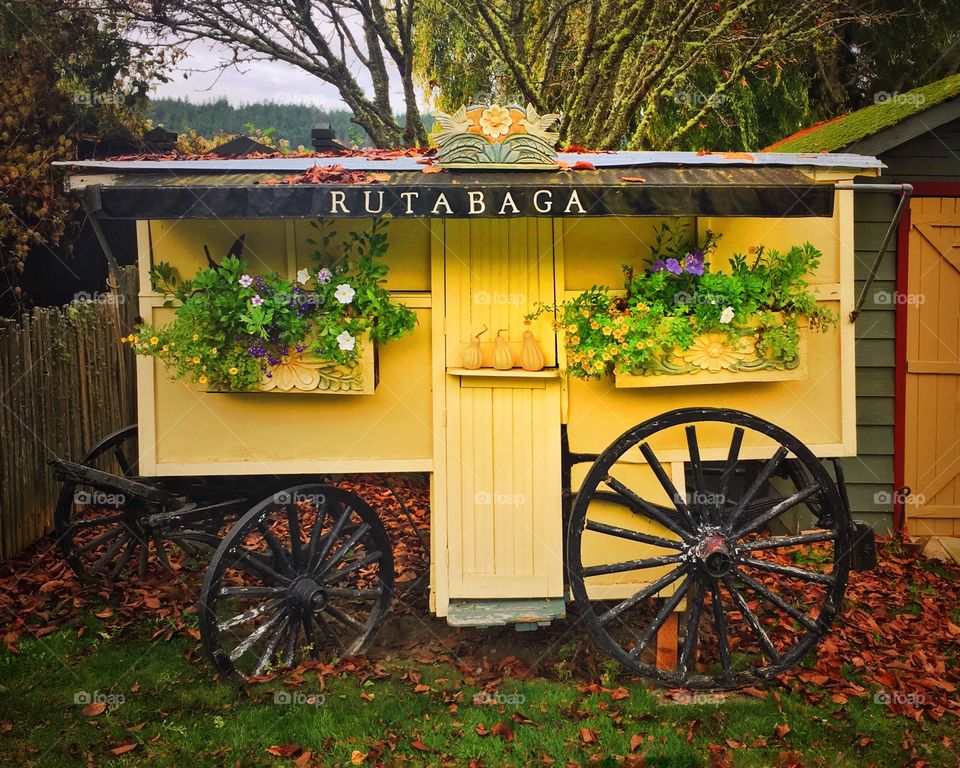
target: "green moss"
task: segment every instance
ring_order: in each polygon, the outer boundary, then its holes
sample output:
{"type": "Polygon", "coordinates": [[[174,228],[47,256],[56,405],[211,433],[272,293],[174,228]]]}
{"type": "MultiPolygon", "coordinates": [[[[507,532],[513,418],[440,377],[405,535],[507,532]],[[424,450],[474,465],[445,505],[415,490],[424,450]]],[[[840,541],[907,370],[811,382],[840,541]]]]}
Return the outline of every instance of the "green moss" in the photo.
{"type": "Polygon", "coordinates": [[[816,153],[840,150],[864,138],[868,137],[955,97],[960,94],[960,73],[901,94],[896,94],[886,100],[804,130],[770,146],[765,151],[785,153],[816,153]]]}

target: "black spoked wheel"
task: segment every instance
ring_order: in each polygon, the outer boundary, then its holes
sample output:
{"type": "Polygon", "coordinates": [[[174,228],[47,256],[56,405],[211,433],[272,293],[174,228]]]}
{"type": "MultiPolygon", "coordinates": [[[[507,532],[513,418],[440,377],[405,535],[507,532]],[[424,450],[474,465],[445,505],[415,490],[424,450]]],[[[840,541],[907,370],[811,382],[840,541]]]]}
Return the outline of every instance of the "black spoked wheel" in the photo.
{"type": "MultiPolygon", "coordinates": [[[[205,531],[179,530],[161,535],[148,530],[144,523],[147,513],[136,499],[129,498],[113,489],[103,488],[88,483],[64,482],[61,488],[54,513],[55,534],[57,543],[67,562],[82,581],[115,580],[125,573],[136,571],[141,577],[154,562],[172,572],[181,565],[208,559],[219,543],[219,537],[205,531]]],[[[79,463],[119,476],[136,477],[138,473],[137,426],[132,424],[106,437],[83,457],[79,463]]]]}
{"type": "Polygon", "coordinates": [[[218,548],[205,578],[201,595],[201,630],[204,646],[219,673],[240,678],[256,677],[282,667],[292,667],[304,660],[346,656],[364,652],[372,641],[389,608],[394,576],[392,551],[387,533],[376,512],[360,497],[344,489],[325,485],[302,485],[278,493],[259,503],[237,522],[218,548]]]}
{"type": "Polygon", "coordinates": [[[819,644],[841,604],[849,570],[851,525],[834,483],[818,459],[800,441],[776,426],[743,412],[704,408],[672,411],[636,426],[617,439],[593,464],[576,498],[570,519],[568,573],[572,592],[593,638],[629,670],[664,685],[697,689],[727,689],[763,682],[792,666],[819,644]],[[673,667],[657,666],[656,639],[672,613],[683,610],[679,623],[680,644],[673,667]],[[682,462],[685,492],[678,491],[679,475],[669,470],[682,462]],[[726,447],[701,452],[701,445],[726,447]]]}

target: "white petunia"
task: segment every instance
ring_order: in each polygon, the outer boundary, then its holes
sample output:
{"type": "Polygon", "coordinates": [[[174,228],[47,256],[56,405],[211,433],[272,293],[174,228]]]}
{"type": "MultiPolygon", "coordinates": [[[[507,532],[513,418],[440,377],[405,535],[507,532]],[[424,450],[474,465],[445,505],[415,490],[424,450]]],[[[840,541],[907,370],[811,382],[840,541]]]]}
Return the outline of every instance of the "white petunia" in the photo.
{"type": "Polygon", "coordinates": [[[356,339],[349,332],[345,330],[336,337],[338,342],[339,348],[343,351],[351,351],[355,348],[356,339]]]}
{"type": "Polygon", "coordinates": [[[296,278],[298,283],[302,285],[306,284],[310,278],[310,272],[305,268],[301,268],[297,273],[296,278]]]}
{"type": "Polygon", "coordinates": [[[719,322],[723,324],[729,324],[733,320],[735,313],[734,308],[727,306],[722,312],[720,317],[719,322]]]}
{"type": "Polygon", "coordinates": [[[337,300],[342,304],[347,304],[351,303],[356,293],[356,291],[348,283],[344,283],[338,285],[334,295],[337,300]]]}

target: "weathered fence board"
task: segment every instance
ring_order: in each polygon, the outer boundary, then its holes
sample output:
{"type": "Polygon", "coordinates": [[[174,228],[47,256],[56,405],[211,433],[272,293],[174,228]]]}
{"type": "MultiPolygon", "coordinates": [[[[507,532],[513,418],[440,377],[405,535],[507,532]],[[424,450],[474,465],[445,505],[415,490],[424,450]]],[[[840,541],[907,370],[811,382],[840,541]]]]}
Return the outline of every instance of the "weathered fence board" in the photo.
{"type": "Polygon", "coordinates": [[[129,267],[123,271],[116,299],[110,293],[61,308],[37,308],[20,322],[0,318],[0,563],[28,546],[53,528],[52,512],[59,488],[45,462],[53,455],[76,460],[103,436],[135,420],[135,368],[133,352],[119,339],[131,331],[137,311],[136,271],[129,267]]]}

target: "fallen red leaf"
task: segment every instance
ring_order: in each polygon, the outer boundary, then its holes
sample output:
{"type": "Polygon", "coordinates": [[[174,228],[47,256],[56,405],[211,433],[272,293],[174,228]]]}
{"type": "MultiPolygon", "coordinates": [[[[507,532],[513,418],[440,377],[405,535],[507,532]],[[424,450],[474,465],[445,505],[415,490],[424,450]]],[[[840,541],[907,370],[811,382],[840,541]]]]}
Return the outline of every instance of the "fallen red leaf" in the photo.
{"type": "Polygon", "coordinates": [[[125,743],[115,747],[110,750],[111,754],[118,756],[125,754],[134,750],[138,745],[135,743],[125,743]]]}

